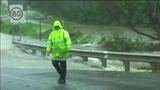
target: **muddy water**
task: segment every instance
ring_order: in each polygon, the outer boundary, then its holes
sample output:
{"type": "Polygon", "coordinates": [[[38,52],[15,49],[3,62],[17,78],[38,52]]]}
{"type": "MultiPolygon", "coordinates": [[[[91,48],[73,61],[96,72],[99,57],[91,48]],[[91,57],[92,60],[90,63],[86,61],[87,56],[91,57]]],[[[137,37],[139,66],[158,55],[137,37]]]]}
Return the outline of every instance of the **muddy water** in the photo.
{"type": "Polygon", "coordinates": [[[17,47],[13,44],[12,43],[12,36],[3,34],[1,32],[1,53],[0,51],[1,55],[1,67],[26,67],[32,68],[33,67],[43,67],[47,68],[51,66],[47,60],[43,57],[39,55],[33,55],[25,53],[19,48],[17,47]]]}
{"type": "MultiPolygon", "coordinates": [[[[38,52],[34,55],[30,53],[33,51],[29,50],[24,50],[16,46],[12,43],[12,38],[14,38],[10,35],[4,34],[1,33],[1,52],[0,50],[1,58],[1,67],[10,67],[27,68],[46,68],[51,69],[53,68],[51,64],[51,56],[42,56],[40,52],[38,52]]],[[[76,69],[93,70],[98,70],[115,71],[124,71],[124,69],[122,61],[114,60],[107,60],[107,68],[103,68],[99,59],[95,58],[89,58],[89,61],[87,62],[83,62],[82,58],[77,56],[73,56],[73,57],[68,59],[68,69],[76,69]]],[[[135,62],[131,62],[131,71],[146,71],[144,70],[138,70],[137,68],[145,67],[149,68],[151,66],[147,63],[135,62]]],[[[41,40],[41,41],[36,39],[32,39],[28,37],[23,37],[22,41],[24,41],[32,43],[41,44],[45,45],[46,41],[45,40],[41,40]]],[[[87,47],[84,45],[73,45],[74,48],[79,47],[88,48],[89,50],[89,46],[87,47]]],[[[15,37],[15,39],[18,39],[20,37],[15,37]]],[[[92,48],[97,47],[93,45],[92,48]]],[[[97,48],[98,50],[98,47],[97,48]]]]}
{"type": "MultiPolygon", "coordinates": [[[[24,50],[16,46],[12,43],[12,39],[13,37],[9,35],[1,33],[1,52],[0,50],[1,58],[1,67],[9,67],[26,68],[39,68],[52,69],[53,67],[51,63],[51,55],[49,56],[42,56],[40,52],[37,52],[35,55],[31,54],[31,50],[24,50]]],[[[80,63],[75,62],[74,59],[70,59],[72,58],[68,59],[68,69],[82,69],[87,70],[85,69],[90,70],[101,70],[103,69],[92,67],[91,66],[80,63]]],[[[46,41],[42,41],[34,39],[26,38],[28,37],[23,37],[23,40],[22,41],[30,42],[34,43],[33,42],[37,44],[45,44],[46,41]]],[[[19,37],[15,37],[15,39],[19,39],[19,37]]]]}

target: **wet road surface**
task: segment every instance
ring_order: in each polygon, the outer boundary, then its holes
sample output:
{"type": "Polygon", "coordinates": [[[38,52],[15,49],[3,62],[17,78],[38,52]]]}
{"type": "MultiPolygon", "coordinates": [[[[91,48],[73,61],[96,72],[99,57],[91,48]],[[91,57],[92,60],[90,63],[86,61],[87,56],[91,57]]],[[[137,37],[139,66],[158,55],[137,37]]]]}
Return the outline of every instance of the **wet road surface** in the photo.
{"type": "Polygon", "coordinates": [[[69,69],[67,73],[66,82],[66,84],[59,84],[57,83],[58,75],[54,69],[30,68],[21,68],[5,67],[1,67],[1,90],[160,90],[160,77],[156,76],[143,75],[127,73],[123,72],[106,71],[96,70],[83,70],[69,69]]]}
{"type": "Polygon", "coordinates": [[[50,57],[43,56],[38,53],[34,55],[26,53],[11,43],[12,37],[8,35],[5,35],[1,34],[1,46],[1,52],[0,50],[1,58],[1,90],[160,90],[160,77],[158,76],[141,75],[122,72],[110,71],[106,71],[102,69],[93,67],[76,62],[74,62],[71,58],[69,59],[67,64],[68,66],[68,70],[66,79],[67,83],[63,85],[57,84],[57,80],[59,76],[51,64],[50,57]]]}

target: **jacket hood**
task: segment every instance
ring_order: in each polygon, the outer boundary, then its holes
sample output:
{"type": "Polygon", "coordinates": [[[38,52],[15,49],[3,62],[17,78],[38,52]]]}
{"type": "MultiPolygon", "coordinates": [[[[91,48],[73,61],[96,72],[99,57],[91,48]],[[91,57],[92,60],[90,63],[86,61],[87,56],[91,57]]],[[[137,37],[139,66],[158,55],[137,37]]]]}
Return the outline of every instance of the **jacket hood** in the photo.
{"type": "Polygon", "coordinates": [[[53,24],[53,29],[55,26],[59,26],[60,28],[61,29],[62,29],[62,25],[61,25],[60,21],[55,21],[53,24]]]}

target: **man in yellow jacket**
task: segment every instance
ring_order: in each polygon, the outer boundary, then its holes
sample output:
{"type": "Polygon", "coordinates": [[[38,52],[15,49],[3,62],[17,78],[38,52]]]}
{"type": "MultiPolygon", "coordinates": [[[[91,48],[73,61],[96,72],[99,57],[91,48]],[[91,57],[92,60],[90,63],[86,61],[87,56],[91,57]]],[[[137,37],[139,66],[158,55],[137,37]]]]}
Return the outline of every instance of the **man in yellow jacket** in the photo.
{"type": "Polygon", "coordinates": [[[69,35],[67,31],[62,29],[62,26],[60,22],[59,21],[55,21],[53,24],[53,30],[50,34],[48,38],[46,51],[48,56],[49,56],[49,53],[52,52],[52,63],[55,68],[60,76],[58,82],[59,83],[61,84],[67,82],[65,81],[66,75],[66,73],[67,69],[66,71],[67,66],[66,61],[69,55],[70,54],[66,52],[71,49],[71,40],[69,35]]]}

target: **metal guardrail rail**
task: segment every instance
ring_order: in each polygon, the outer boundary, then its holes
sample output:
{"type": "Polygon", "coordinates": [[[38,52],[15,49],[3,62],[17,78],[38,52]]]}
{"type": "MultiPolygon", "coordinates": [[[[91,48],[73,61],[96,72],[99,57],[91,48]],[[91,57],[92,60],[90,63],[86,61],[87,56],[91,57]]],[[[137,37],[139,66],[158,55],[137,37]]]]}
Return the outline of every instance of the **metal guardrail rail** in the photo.
{"type": "Polygon", "coordinates": [[[41,51],[42,55],[46,55],[46,49],[45,51],[46,46],[37,44],[30,43],[18,41],[13,40],[12,43],[15,44],[20,47],[26,49],[31,49],[33,54],[37,52],[35,51],[41,51]]]}
{"type": "MultiPolygon", "coordinates": [[[[130,69],[130,61],[139,62],[146,62],[150,63],[152,70],[152,72],[157,72],[158,68],[158,63],[160,63],[160,55],[152,54],[144,54],[132,53],[118,52],[102,51],[98,51],[82,50],[77,49],[73,49],[69,50],[69,52],[71,55],[81,56],[82,57],[84,61],[88,61],[89,56],[90,57],[99,58],[102,64],[102,66],[107,67],[107,59],[115,60],[119,60],[123,61],[124,67],[125,67],[125,71],[129,71],[130,69]]],[[[41,51],[42,55],[46,55],[46,46],[44,45],[35,44],[18,41],[14,41],[13,39],[12,43],[16,44],[16,45],[21,47],[23,48],[27,48],[32,49],[32,52],[35,53],[36,53],[36,50],[41,51]]]]}

